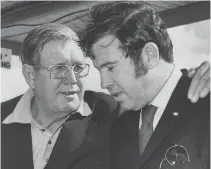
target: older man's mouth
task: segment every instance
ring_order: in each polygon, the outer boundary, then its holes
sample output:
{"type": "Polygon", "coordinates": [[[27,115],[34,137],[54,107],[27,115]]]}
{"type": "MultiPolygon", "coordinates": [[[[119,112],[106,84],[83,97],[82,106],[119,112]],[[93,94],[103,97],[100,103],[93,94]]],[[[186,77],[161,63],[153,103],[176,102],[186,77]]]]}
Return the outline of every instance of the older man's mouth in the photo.
{"type": "Polygon", "coordinates": [[[79,92],[77,91],[67,91],[65,92],[61,92],[63,95],[68,96],[73,96],[79,92]]]}

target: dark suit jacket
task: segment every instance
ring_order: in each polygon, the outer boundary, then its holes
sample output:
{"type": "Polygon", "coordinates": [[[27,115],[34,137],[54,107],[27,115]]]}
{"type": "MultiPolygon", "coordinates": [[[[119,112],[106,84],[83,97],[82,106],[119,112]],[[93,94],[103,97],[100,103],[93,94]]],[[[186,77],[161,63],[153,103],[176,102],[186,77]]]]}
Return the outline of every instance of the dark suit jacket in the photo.
{"type": "Polygon", "coordinates": [[[180,145],[186,148],[190,156],[190,163],[173,166],[166,166],[163,168],[186,169],[210,169],[209,164],[210,156],[209,152],[210,148],[210,102],[210,96],[208,96],[204,99],[200,99],[196,104],[192,104],[187,97],[188,90],[191,80],[187,76],[183,75],[179,81],[156,128],[141,158],[138,157],[138,130],[140,111],[134,112],[129,111],[120,116],[113,124],[111,132],[111,169],[158,169],[161,162],[165,157],[166,150],[173,145],[180,145]],[[177,112],[179,115],[175,117],[174,112],[177,112]]]}
{"type": "MultiPolygon", "coordinates": [[[[89,165],[94,168],[100,168],[101,164],[104,166],[108,164],[100,161],[101,156],[97,155],[100,153],[100,149],[98,145],[99,142],[103,141],[103,137],[107,130],[107,123],[109,124],[111,120],[115,118],[115,114],[109,114],[115,109],[117,105],[111,96],[101,93],[86,91],[84,98],[85,102],[87,102],[93,113],[92,113],[91,117],[79,117],[74,120],[67,120],[63,126],[56,142],[49,160],[45,168],[46,169],[65,169],[68,165],[72,168],[85,168],[86,162],[89,158],[96,159],[92,161],[89,165]],[[82,161],[85,161],[81,165],[77,165],[82,161]],[[87,155],[91,153],[91,155],[87,155]]],[[[33,169],[32,141],[31,138],[31,128],[30,124],[24,124],[14,123],[12,124],[2,124],[1,146],[2,148],[1,155],[1,159],[2,169],[33,169]]],[[[12,113],[15,107],[22,96],[20,96],[8,101],[1,104],[1,117],[2,121],[11,113],[12,113]]]]}

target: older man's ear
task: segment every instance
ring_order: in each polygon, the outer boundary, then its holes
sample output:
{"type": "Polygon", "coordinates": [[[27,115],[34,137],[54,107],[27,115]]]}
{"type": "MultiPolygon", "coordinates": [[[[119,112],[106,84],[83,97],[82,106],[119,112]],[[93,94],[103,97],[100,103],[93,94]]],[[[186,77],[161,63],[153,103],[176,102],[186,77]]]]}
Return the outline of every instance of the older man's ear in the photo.
{"type": "Polygon", "coordinates": [[[35,82],[34,84],[35,80],[35,74],[34,70],[32,66],[27,64],[24,64],[22,67],[22,73],[25,79],[25,80],[29,86],[30,88],[34,89],[34,86],[35,82]]]}
{"type": "Polygon", "coordinates": [[[203,98],[207,96],[210,92],[210,63],[208,61],[204,61],[199,67],[195,68],[191,68],[189,71],[188,76],[192,78],[193,78],[188,92],[188,97],[193,103],[197,102],[199,98],[203,98]]]}

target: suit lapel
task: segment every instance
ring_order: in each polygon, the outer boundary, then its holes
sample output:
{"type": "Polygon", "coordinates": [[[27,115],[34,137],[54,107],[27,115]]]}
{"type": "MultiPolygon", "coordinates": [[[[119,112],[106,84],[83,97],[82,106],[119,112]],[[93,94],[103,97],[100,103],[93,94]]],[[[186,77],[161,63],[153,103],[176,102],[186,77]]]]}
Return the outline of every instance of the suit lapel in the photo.
{"type": "Polygon", "coordinates": [[[2,154],[4,154],[2,157],[2,167],[3,169],[5,165],[8,166],[14,166],[11,168],[23,169],[21,168],[33,169],[33,158],[32,147],[31,130],[31,126],[28,124],[20,124],[15,123],[11,124],[2,124],[2,135],[4,135],[4,138],[2,138],[2,145],[1,143],[2,149],[2,154]]]}
{"type": "Polygon", "coordinates": [[[180,79],[177,86],[176,87],[173,92],[171,97],[163,114],[151,138],[150,139],[148,144],[140,160],[139,164],[140,168],[149,158],[153,153],[166,138],[175,127],[178,122],[180,121],[181,115],[184,111],[183,109],[184,109],[186,105],[184,105],[187,95],[187,93],[189,85],[188,79],[184,74],[180,79]],[[178,113],[179,116],[175,116],[174,113],[178,113]]]}
{"type": "Polygon", "coordinates": [[[158,124],[158,125],[153,133],[151,138],[150,139],[144,152],[140,160],[140,162],[139,166],[143,165],[146,161],[153,153],[156,149],[169,134],[174,128],[175,124],[176,120],[177,122],[177,117],[174,116],[171,111],[170,105],[169,105],[164,112],[158,124]]]}
{"type": "Polygon", "coordinates": [[[57,141],[55,145],[51,155],[48,163],[45,168],[46,169],[58,169],[58,168],[62,169],[66,167],[71,161],[74,158],[70,159],[75,150],[88,141],[97,127],[96,124],[89,118],[88,117],[78,120],[73,120],[65,122],[62,128],[57,141]]]}
{"type": "Polygon", "coordinates": [[[138,160],[138,129],[139,121],[140,111],[135,112],[129,111],[131,112],[126,112],[122,115],[119,118],[113,125],[111,135],[111,155],[112,153],[111,163],[112,169],[117,169],[121,168],[122,169],[134,168],[137,164],[138,160]]]}

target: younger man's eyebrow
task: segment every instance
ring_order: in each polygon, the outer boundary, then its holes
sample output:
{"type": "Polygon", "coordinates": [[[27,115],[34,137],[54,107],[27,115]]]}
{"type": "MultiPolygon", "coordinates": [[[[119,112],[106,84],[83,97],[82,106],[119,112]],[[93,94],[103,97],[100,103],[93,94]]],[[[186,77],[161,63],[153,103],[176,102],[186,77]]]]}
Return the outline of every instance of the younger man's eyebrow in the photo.
{"type": "Polygon", "coordinates": [[[108,61],[104,63],[101,65],[100,64],[100,68],[102,68],[112,64],[117,64],[119,62],[116,60],[112,61],[108,61]]]}

